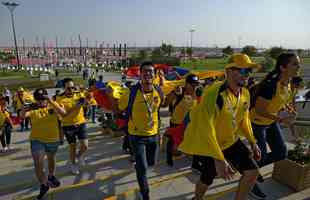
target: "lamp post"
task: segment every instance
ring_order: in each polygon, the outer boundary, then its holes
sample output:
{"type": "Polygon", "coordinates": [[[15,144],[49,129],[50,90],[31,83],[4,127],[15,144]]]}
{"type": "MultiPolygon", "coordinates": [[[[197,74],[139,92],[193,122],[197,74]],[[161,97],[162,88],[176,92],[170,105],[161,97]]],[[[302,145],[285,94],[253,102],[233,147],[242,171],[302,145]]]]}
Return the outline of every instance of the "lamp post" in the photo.
{"type": "Polygon", "coordinates": [[[194,30],[193,28],[189,30],[190,34],[190,44],[191,52],[192,52],[190,56],[191,57],[192,57],[193,49],[192,43],[193,41],[193,33],[195,32],[195,28],[194,30]]]}
{"type": "Polygon", "coordinates": [[[20,63],[18,49],[16,37],[15,28],[14,19],[14,15],[13,13],[14,9],[20,4],[13,2],[2,2],[3,5],[7,7],[10,12],[11,16],[12,27],[13,31],[14,40],[16,53],[17,63],[17,67],[19,70],[20,66],[20,63]]]}

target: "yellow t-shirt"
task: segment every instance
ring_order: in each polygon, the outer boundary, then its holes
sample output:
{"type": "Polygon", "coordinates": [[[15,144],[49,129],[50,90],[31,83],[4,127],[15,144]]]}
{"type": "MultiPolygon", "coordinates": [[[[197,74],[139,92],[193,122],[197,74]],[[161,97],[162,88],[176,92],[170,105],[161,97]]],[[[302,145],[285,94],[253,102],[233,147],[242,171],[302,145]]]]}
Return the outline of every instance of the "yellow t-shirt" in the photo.
{"type": "Polygon", "coordinates": [[[33,140],[38,140],[44,142],[55,142],[59,141],[59,134],[58,117],[55,111],[51,108],[40,108],[36,110],[28,111],[30,112],[29,114],[32,126],[31,130],[30,139],[33,140]]]}
{"type": "Polygon", "coordinates": [[[174,109],[174,110],[171,117],[170,121],[175,124],[182,124],[183,121],[186,115],[193,107],[197,105],[197,100],[192,98],[191,96],[185,95],[182,99],[174,109]]]}
{"type": "MultiPolygon", "coordinates": [[[[85,98],[84,94],[79,92],[75,93],[74,93],[72,97],[67,97],[67,96],[63,94],[56,97],[56,101],[59,105],[63,106],[66,111],[70,110],[74,107],[76,106],[79,101],[80,98],[85,98]]],[[[86,122],[84,115],[84,112],[83,107],[79,107],[81,108],[77,109],[66,117],[61,118],[62,126],[69,126],[82,124],[86,122]]]]}
{"type": "MultiPolygon", "coordinates": [[[[158,113],[160,106],[161,102],[160,95],[154,87],[153,92],[145,94],[147,103],[152,106],[152,114],[153,115],[149,116],[147,106],[144,100],[141,90],[138,90],[132,107],[132,113],[128,123],[128,130],[129,134],[133,135],[142,136],[149,136],[156,135],[158,132],[159,124],[158,113]]],[[[119,110],[124,110],[128,107],[129,96],[130,90],[128,89],[123,92],[121,97],[119,100],[119,110]]]]}
{"type": "Polygon", "coordinates": [[[6,111],[0,111],[0,128],[3,127],[6,120],[7,119],[10,117],[9,113],[6,111]]]}
{"type": "MultiPolygon", "coordinates": [[[[266,108],[267,112],[275,116],[277,116],[279,111],[285,107],[291,101],[293,94],[291,93],[293,93],[291,89],[290,84],[287,86],[285,86],[278,82],[279,83],[272,83],[268,84],[260,90],[261,92],[257,95],[262,97],[267,100],[268,100],[268,104],[266,108]],[[276,84],[276,91],[274,96],[271,88],[274,87],[270,84],[276,84]]],[[[274,120],[259,115],[256,111],[255,106],[251,109],[250,114],[250,118],[252,123],[259,125],[269,125],[275,122],[274,121],[274,120]]]]}
{"type": "Polygon", "coordinates": [[[186,128],[183,141],[179,147],[180,150],[188,154],[196,155],[209,156],[220,160],[224,160],[224,156],[222,151],[230,147],[238,140],[240,136],[244,136],[252,143],[256,143],[249,118],[249,114],[250,96],[248,91],[246,88],[242,88],[239,98],[230,92],[223,82],[217,82],[205,89],[200,103],[190,111],[190,121],[186,128]],[[218,101],[218,96],[220,96],[221,101],[218,101]],[[221,93],[221,88],[224,88],[221,93]]]}

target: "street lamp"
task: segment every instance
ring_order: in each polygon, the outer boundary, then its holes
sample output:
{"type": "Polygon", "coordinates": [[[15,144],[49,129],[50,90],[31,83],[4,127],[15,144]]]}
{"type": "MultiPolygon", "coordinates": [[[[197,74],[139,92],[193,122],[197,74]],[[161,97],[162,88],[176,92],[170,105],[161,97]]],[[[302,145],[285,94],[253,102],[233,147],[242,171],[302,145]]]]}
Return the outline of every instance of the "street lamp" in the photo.
{"type": "Polygon", "coordinates": [[[2,2],[2,4],[8,8],[10,12],[11,16],[12,27],[13,31],[14,40],[16,53],[17,63],[17,67],[19,70],[20,64],[18,49],[16,37],[15,28],[14,19],[14,15],[13,13],[14,9],[20,4],[13,2],[2,2]]]}
{"type": "MultiPolygon", "coordinates": [[[[193,48],[192,44],[193,38],[193,33],[195,32],[195,28],[194,30],[193,28],[189,30],[190,34],[190,44],[191,52],[192,52],[193,52],[193,48]]],[[[192,53],[191,54],[190,57],[192,57],[192,53]]]]}

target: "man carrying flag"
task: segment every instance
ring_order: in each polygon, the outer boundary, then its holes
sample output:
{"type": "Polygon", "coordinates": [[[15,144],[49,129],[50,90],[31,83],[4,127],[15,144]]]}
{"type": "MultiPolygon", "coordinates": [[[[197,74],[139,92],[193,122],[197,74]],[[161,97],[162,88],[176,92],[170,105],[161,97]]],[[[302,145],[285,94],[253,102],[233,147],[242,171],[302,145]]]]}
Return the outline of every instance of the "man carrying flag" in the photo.
{"type": "Polygon", "coordinates": [[[190,112],[190,121],[185,131],[184,139],[179,148],[183,152],[188,154],[201,156],[202,169],[200,179],[196,185],[194,200],[202,200],[205,193],[217,175],[227,180],[232,180],[234,173],[233,168],[237,169],[242,176],[239,185],[235,198],[237,200],[243,200],[247,199],[248,194],[255,183],[258,172],[258,168],[255,160],[261,159],[260,150],[256,143],[249,118],[250,95],[247,89],[244,87],[252,69],[259,66],[252,62],[248,56],[244,54],[233,54],[225,67],[226,75],[226,81],[215,83],[211,86],[205,89],[201,102],[190,112]],[[245,136],[251,146],[251,150],[241,141],[240,136],[245,136]]]}

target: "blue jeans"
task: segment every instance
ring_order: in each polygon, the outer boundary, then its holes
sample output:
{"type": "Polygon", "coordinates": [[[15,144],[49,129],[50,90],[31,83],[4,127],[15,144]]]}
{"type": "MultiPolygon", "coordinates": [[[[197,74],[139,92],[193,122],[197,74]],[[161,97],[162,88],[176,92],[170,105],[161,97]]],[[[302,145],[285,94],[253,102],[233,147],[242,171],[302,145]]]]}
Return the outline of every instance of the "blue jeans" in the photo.
{"type": "Polygon", "coordinates": [[[148,200],[149,198],[149,187],[147,179],[147,167],[155,165],[156,159],[157,161],[158,145],[158,137],[157,135],[153,136],[139,136],[129,135],[129,137],[133,153],[135,157],[136,165],[135,164],[137,178],[140,189],[141,195],[142,193],[143,200],[148,200]]]}
{"type": "Polygon", "coordinates": [[[261,167],[284,159],[287,157],[287,147],[284,140],[282,131],[278,123],[274,123],[270,125],[260,125],[254,124],[252,123],[253,132],[256,139],[258,145],[261,150],[262,155],[262,159],[257,164],[261,167]],[[271,150],[271,152],[267,153],[267,142],[271,150]]]}

